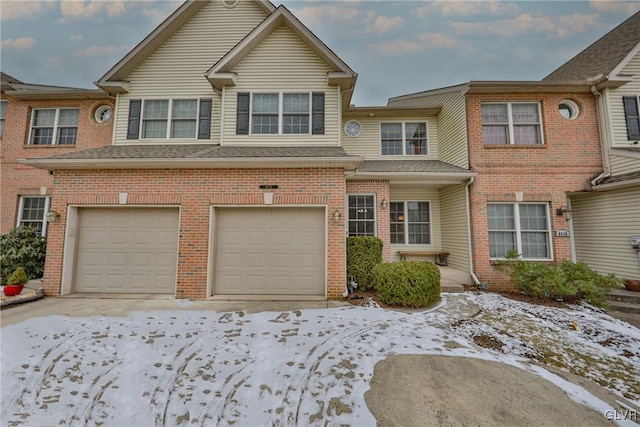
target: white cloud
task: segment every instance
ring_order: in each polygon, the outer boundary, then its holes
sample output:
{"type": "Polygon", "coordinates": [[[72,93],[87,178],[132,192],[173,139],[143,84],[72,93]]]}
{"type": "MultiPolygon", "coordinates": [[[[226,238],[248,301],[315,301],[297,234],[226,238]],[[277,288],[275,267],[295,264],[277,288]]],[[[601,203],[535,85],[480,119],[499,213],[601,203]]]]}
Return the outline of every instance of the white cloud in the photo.
{"type": "Polygon", "coordinates": [[[531,62],[533,60],[534,54],[533,50],[523,46],[519,46],[515,49],[514,54],[517,59],[527,62],[531,62]]]}
{"type": "Polygon", "coordinates": [[[441,48],[452,48],[457,47],[463,45],[461,42],[450,37],[444,35],[440,33],[422,33],[417,35],[418,39],[423,43],[425,47],[438,49],[441,48]]]}
{"type": "Polygon", "coordinates": [[[64,0],[60,2],[60,11],[64,17],[80,18],[84,18],[92,16],[104,10],[106,10],[109,17],[117,16],[126,12],[125,3],[123,0],[113,0],[109,1],[99,0],[80,1],[68,0],[64,0]]]}
{"type": "Polygon", "coordinates": [[[412,11],[417,17],[422,18],[431,14],[437,14],[443,16],[461,16],[494,15],[501,15],[514,14],[519,11],[519,7],[514,3],[510,3],[493,0],[491,1],[436,1],[416,8],[412,11]]]}
{"type": "Polygon", "coordinates": [[[401,27],[405,24],[405,20],[401,17],[392,17],[378,16],[370,27],[371,31],[380,34],[385,34],[396,28],[401,27]]]}
{"type": "Polygon", "coordinates": [[[379,53],[385,55],[399,55],[410,54],[418,52],[425,48],[419,43],[413,41],[403,40],[396,40],[394,41],[384,42],[372,44],[368,45],[373,52],[379,53]]]}
{"type": "Polygon", "coordinates": [[[35,17],[43,12],[47,9],[55,6],[54,2],[46,1],[0,1],[0,21],[5,22],[22,18],[31,18],[35,17]]]}
{"type": "Polygon", "coordinates": [[[80,34],[71,35],[70,37],[69,37],[71,41],[80,41],[84,40],[84,35],[80,33],[80,34]]]}
{"type": "Polygon", "coordinates": [[[24,51],[29,49],[36,44],[36,39],[32,37],[24,37],[16,39],[8,39],[0,41],[0,45],[2,49],[13,49],[19,51],[24,51]]]}
{"type": "Polygon", "coordinates": [[[462,33],[478,35],[494,35],[506,37],[517,36],[529,33],[541,33],[554,34],[560,37],[563,37],[569,34],[577,34],[590,31],[595,26],[599,25],[597,13],[588,15],[576,13],[571,15],[549,16],[543,16],[535,17],[526,13],[510,19],[503,19],[490,22],[452,22],[453,26],[462,33]]]}
{"type": "Polygon", "coordinates": [[[594,9],[599,12],[612,13],[626,13],[630,15],[640,10],[640,2],[636,1],[631,2],[627,1],[609,0],[610,1],[594,0],[590,0],[590,6],[594,9]]]}
{"type": "Polygon", "coordinates": [[[114,45],[107,46],[103,46],[93,45],[85,49],[74,53],[74,55],[79,56],[83,56],[92,57],[106,55],[112,55],[127,52],[132,47],[123,45],[119,46],[112,46],[114,45]]]}
{"type": "MultiPolygon", "coordinates": [[[[169,16],[175,11],[179,5],[184,2],[181,0],[167,0],[162,2],[153,2],[149,8],[149,2],[140,2],[139,4],[143,4],[147,5],[142,9],[142,14],[148,18],[154,23],[158,24],[165,20],[169,16]]],[[[136,5],[139,3],[133,3],[136,5]]]]}
{"type": "Polygon", "coordinates": [[[358,9],[340,4],[323,4],[319,5],[307,6],[292,9],[292,11],[297,18],[306,25],[310,27],[312,26],[324,24],[328,22],[351,22],[362,13],[358,9]]]}

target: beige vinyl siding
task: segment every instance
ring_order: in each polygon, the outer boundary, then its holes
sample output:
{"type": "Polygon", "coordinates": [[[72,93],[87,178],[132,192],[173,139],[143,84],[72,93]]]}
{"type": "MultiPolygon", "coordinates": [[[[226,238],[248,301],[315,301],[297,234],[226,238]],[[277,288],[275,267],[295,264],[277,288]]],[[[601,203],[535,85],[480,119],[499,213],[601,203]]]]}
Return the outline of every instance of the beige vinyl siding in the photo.
{"type": "MultiPolygon", "coordinates": [[[[389,160],[396,159],[407,159],[414,160],[418,159],[429,160],[439,160],[438,155],[438,129],[436,117],[405,117],[386,120],[371,118],[357,120],[362,126],[362,133],[357,137],[353,138],[342,134],[342,146],[348,154],[364,156],[366,160],[379,159],[389,160]],[[427,122],[427,133],[428,155],[424,156],[408,155],[410,156],[381,156],[381,122],[427,122]]],[[[345,123],[351,119],[345,118],[340,130],[342,131],[345,123]]]]}
{"type": "Polygon", "coordinates": [[[447,264],[451,267],[466,271],[469,271],[469,250],[467,212],[465,184],[446,186],[440,189],[441,219],[442,250],[450,253],[447,264]]]}
{"type": "MultiPolygon", "coordinates": [[[[431,238],[431,245],[422,245],[394,244],[390,245],[392,256],[394,260],[400,260],[396,252],[400,250],[431,251],[437,251],[442,250],[441,225],[441,209],[438,189],[421,186],[390,186],[390,202],[411,201],[426,201],[430,202],[431,238]]],[[[389,208],[382,210],[380,214],[389,215],[389,208]]]]}
{"type": "Polygon", "coordinates": [[[440,160],[468,169],[467,135],[465,103],[464,95],[461,90],[454,90],[454,91],[439,93],[406,99],[392,100],[389,103],[390,106],[411,106],[434,107],[441,106],[442,109],[437,118],[438,146],[439,161],[440,160]]]}
{"type": "Polygon", "coordinates": [[[275,30],[240,62],[232,71],[237,74],[237,86],[225,88],[224,113],[224,134],[222,144],[229,145],[303,145],[307,144],[320,145],[338,145],[339,114],[339,88],[327,85],[327,73],[331,71],[328,65],[323,61],[287,27],[283,25],[275,30]],[[237,96],[238,92],[255,92],[268,93],[291,92],[296,93],[325,92],[325,135],[236,135],[236,116],[237,96]]]}
{"type": "MultiPolygon", "coordinates": [[[[627,147],[631,145],[633,141],[628,140],[622,96],[640,96],[640,53],[638,53],[627,65],[623,70],[622,74],[629,74],[633,75],[633,81],[626,84],[618,88],[608,90],[609,117],[611,121],[613,137],[612,144],[613,147],[627,147]]],[[[627,161],[622,160],[614,162],[612,157],[612,170],[613,174],[620,174],[640,170],[640,161],[635,159],[635,167],[627,161]]]]}
{"type": "Polygon", "coordinates": [[[607,192],[584,195],[576,195],[571,198],[573,229],[577,260],[585,262],[601,273],[612,273],[628,279],[640,280],[640,266],[637,255],[630,245],[631,236],[640,235],[640,188],[636,187],[607,192]]]}
{"type": "Polygon", "coordinates": [[[640,159],[636,158],[626,157],[611,155],[610,161],[611,165],[612,175],[619,175],[627,173],[636,172],[640,171],[640,159]]]}
{"type": "MultiPolygon", "coordinates": [[[[165,142],[184,142],[185,140],[126,140],[129,109],[129,100],[145,98],[213,98],[212,112],[211,139],[205,142],[218,142],[220,130],[221,98],[213,89],[205,77],[207,70],[232,48],[267,16],[251,1],[240,1],[237,7],[230,9],[224,7],[222,1],[211,1],[127,77],[130,84],[130,92],[118,96],[114,136],[114,143],[165,142]]],[[[204,141],[186,140],[191,143],[204,141]]]]}

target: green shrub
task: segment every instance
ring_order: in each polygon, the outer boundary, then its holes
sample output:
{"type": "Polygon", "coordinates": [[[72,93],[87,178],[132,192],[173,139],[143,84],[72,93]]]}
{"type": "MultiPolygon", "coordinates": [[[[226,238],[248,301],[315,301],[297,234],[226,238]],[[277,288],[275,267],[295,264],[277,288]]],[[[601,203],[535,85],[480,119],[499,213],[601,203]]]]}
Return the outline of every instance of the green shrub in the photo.
{"type": "Polygon", "coordinates": [[[573,302],[584,300],[593,305],[604,308],[608,305],[607,295],[610,288],[622,287],[622,281],[613,275],[604,276],[591,269],[588,265],[582,262],[575,263],[565,260],[558,263],[524,261],[518,258],[518,254],[511,252],[507,254],[507,260],[500,262],[502,270],[507,271],[512,281],[525,294],[541,298],[562,300],[573,302]]]}
{"type": "Polygon", "coordinates": [[[372,288],[373,284],[373,278],[372,271],[374,267],[382,262],[382,242],[379,238],[368,236],[352,236],[347,238],[346,242],[347,278],[353,277],[358,284],[359,290],[367,290],[372,288]]]}
{"type": "Polygon", "coordinates": [[[416,308],[427,307],[437,303],[440,299],[440,270],[431,262],[401,261],[399,262],[378,264],[373,270],[375,288],[381,301],[385,304],[416,308]]]}
{"type": "Polygon", "coordinates": [[[8,285],[25,285],[28,281],[29,280],[25,271],[23,267],[19,267],[8,277],[7,284],[8,285]]]}
{"type": "Polygon", "coordinates": [[[12,229],[9,233],[0,235],[0,259],[1,283],[5,284],[10,274],[18,267],[23,267],[29,279],[33,279],[42,277],[44,270],[44,264],[46,252],[46,240],[35,228],[22,226],[12,229]]]}

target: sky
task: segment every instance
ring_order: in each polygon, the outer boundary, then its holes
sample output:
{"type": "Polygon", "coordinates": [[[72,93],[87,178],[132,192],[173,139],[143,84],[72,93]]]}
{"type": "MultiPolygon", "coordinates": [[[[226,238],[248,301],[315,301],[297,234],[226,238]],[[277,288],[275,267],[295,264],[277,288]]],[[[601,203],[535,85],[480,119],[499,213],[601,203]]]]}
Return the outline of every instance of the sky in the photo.
{"type": "MultiPolygon", "coordinates": [[[[275,5],[283,4],[359,75],[352,102],[359,106],[385,105],[389,97],[458,84],[471,80],[540,80],[548,74],[639,10],[640,2],[610,1],[340,1],[309,0],[305,1],[274,0],[275,5]]],[[[67,1],[1,0],[0,5],[0,70],[24,82],[95,89],[93,84],[179,6],[183,1],[101,0],[67,1]]]]}

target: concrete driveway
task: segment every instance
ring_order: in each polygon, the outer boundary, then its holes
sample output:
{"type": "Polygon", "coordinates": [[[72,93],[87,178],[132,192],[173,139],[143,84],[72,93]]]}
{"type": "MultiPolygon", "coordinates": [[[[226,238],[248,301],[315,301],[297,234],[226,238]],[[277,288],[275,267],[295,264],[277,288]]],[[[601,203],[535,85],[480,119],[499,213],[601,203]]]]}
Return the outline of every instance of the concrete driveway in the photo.
{"type": "MultiPolygon", "coordinates": [[[[470,321],[499,308],[500,300],[471,294],[447,295],[434,311],[406,313],[377,308],[291,302],[226,302],[163,300],[48,298],[2,311],[1,414],[3,425],[228,425],[388,425],[613,425],[633,425],[632,414],[638,404],[634,389],[622,390],[600,387],[591,381],[562,370],[553,372],[517,354],[485,348],[468,336],[470,321]]],[[[627,333],[632,346],[640,332],[604,318],[601,335],[609,327],[627,333]]],[[[594,324],[601,320],[596,312],[586,319],[594,324]]],[[[620,351],[636,348],[620,344],[620,351]]],[[[585,345],[578,340],[566,345],[585,345]]],[[[608,358],[610,347],[601,352],[608,358]]]]}

